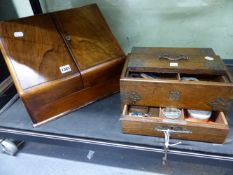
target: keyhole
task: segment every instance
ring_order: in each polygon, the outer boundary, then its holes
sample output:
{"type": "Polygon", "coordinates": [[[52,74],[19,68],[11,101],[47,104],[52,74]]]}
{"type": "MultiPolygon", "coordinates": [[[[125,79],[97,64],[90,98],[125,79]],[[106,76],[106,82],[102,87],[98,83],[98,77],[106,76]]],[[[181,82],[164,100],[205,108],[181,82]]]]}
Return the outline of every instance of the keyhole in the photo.
{"type": "Polygon", "coordinates": [[[70,35],[66,35],[68,36],[65,36],[65,39],[68,41],[72,40],[71,39],[70,35]]]}

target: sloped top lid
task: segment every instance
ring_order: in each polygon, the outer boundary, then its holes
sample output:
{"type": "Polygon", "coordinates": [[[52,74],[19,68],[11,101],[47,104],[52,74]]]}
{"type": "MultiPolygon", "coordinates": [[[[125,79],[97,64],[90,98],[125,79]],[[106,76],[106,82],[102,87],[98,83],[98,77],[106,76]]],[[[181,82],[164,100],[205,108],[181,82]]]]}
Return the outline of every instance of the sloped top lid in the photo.
{"type": "Polygon", "coordinates": [[[5,56],[8,65],[12,71],[17,80],[14,82],[22,89],[27,89],[40,84],[50,81],[62,78],[79,72],[73,60],[70,56],[68,51],[51,18],[49,14],[34,16],[11,21],[3,22],[0,23],[0,36],[2,51],[5,56]],[[61,68],[69,64],[69,71],[61,71],[61,68]]]}
{"type": "Polygon", "coordinates": [[[125,56],[98,8],[96,4],[83,7],[46,14],[9,21],[3,22],[0,23],[0,36],[2,51],[7,58],[8,66],[10,66],[13,71],[19,85],[23,89],[27,89],[37,85],[76,74],[80,74],[80,72],[97,65],[113,59],[119,58],[125,56]]]}
{"type": "Polygon", "coordinates": [[[96,4],[89,5],[79,8],[63,11],[57,12],[52,15],[56,20],[62,35],[66,40],[67,45],[71,52],[80,70],[81,71],[87,69],[96,65],[107,61],[113,59],[124,56],[124,54],[103,17],[99,9],[96,4]]]}

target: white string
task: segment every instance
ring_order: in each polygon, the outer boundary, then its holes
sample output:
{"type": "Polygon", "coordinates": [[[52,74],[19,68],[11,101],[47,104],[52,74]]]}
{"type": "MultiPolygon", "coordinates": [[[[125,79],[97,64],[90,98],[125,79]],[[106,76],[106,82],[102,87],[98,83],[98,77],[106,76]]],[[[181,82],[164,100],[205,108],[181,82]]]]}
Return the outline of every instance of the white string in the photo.
{"type": "Polygon", "coordinates": [[[168,130],[163,131],[165,136],[165,147],[168,148],[170,146],[175,146],[182,143],[183,142],[179,142],[172,144],[168,143],[170,142],[170,129],[166,129],[168,130]]]}

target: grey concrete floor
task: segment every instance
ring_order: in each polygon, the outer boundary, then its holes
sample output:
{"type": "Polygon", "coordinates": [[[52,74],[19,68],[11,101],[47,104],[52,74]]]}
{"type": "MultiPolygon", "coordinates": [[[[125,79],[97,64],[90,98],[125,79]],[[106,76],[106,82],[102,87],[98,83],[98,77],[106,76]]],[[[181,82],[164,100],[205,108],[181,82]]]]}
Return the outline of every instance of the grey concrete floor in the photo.
{"type": "Polygon", "coordinates": [[[20,151],[15,157],[4,154],[5,153],[0,154],[0,175],[54,175],[75,175],[84,174],[90,175],[106,174],[117,175],[145,175],[150,174],[157,175],[155,174],[188,175],[203,175],[207,174],[216,175],[233,175],[233,163],[228,162],[228,163],[220,161],[212,161],[205,159],[200,159],[175,156],[169,156],[169,160],[167,168],[161,165],[161,160],[162,154],[148,152],[138,151],[137,152],[128,150],[118,150],[94,149],[91,150],[86,147],[80,147],[78,148],[44,144],[32,143],[26,143],[20,151]]]}

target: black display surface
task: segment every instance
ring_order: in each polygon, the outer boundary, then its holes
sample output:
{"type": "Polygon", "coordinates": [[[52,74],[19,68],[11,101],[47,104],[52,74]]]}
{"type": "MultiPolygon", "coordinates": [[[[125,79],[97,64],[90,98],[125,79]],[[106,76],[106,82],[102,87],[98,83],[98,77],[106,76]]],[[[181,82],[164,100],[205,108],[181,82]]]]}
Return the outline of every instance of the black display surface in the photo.
{"type": "MultiPolygon", "coordinates": [[[[37,142],[45,137],[52,141],[61,139],[61,140],[70,142],[82,142],[94,144],[109,145],[120,147],[122,146],[129,145],[134,149],[141,148],[132,146],[143,146],[143,148],[163,148],[164,138],[124,134],[121,131],[119,118],[120,116],[120,95],[118,93],[104,99],[98,101],[64,116],[56,120],[50,122],[38,127],[34,128],[24,107],[21,100],[17,100],[10,108],[0,115],[0,133],[2,136],[9,135],[24,136],[25,141],[29,137],[37,138],[37,142]]],[[[190,152],[206,153],[216,155],[222,155],[232,157],[233,153],[233,132],[232,134],[233,122],[232,118],[233,107],[228,115],[228,119],[230,130],[229,134],[224,144],[216,144],[192,141],[182,140],[182,143],[170,149],[172,150],[180,150],[190,152]]],[[[175,143],[179,140],[171,139],[171,143],[175,143]]]]}

